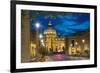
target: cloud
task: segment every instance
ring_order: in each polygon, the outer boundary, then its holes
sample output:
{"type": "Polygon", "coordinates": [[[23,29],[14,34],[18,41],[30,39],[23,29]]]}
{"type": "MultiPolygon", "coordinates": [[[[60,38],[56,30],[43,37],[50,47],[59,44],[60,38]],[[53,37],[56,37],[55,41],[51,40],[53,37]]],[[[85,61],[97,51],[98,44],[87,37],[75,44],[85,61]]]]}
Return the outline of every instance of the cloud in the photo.
{"type": "MultiPolygon", "coordinates": [[[[35,18],[31,21],[30,22],[30,23],[32,27],[33,32],[35,29],[35,22],[38,21],[40,22],[41,26],[39,29],[40,33],[43,33],[46,28],[47,30],[48,22],[51,21],[52,27],[52,28],[56,30],[57,34],[64,35],[68,35],[82,31],[84,31],[88,29],[89,29],[90,25],[90,14],[88,13],[80,13],[82,14],[78,13],[74,13],[68,12],[71,14],[64,15],[56,13],[55,14],[51,12],[50,17],[49,17],[48,13],[44,12],[43,14],[43,11],[41,15],[41,13],[35,16],[35,15],[34,13],[35,18]],[[56,18],[49,18],[53,16],[56,18]]],[[[32,15],[34,14],[30,13],[30,19],[32,19],[32,15]]]]}

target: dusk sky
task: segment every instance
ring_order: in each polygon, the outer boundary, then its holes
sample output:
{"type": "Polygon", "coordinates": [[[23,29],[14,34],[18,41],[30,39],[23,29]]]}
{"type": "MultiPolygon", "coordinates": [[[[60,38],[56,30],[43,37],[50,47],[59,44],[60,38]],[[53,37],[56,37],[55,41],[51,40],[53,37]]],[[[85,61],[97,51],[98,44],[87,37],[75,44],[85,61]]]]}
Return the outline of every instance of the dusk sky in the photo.
{"type": "Polygon", "coordinates": [[[36,22],[39,22],[40,24],[39,33],[43,34],[44,30],[47,29],[49,21],[50,23],[51,21],[52,27],[52,28],[56,30],[57,34],[57,35],[61,35],[62,37],[62,35],[67,36],[72,34],[75,33],[83,31],[85,31],[90,28],[90,14],[88,13],[82,13],[68,12],[56,12],[42,11],[29,11],[30,18],[30,22],[32,31],[34,31],[36,29],[35,26],[36,22]]]}

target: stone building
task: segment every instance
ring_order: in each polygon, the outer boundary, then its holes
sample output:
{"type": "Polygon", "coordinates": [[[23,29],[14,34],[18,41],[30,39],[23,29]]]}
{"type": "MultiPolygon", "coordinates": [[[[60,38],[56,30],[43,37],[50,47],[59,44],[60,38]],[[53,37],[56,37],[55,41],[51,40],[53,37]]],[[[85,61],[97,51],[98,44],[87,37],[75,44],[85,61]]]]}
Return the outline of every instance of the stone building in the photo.
{"type": "Polygon", "coordinates": [[[44,42],[45,40],[44,44],[45,42],[45,46],[48,50],[49,53],[51,49],[52,52],[59,52],[64,51],[65,47],[65,37],[61,36],[62,37],[57,36],[56,29],[55,31],[52,27],[52,24],[49,22],[47,29],[45,30],[43,35],[44,37],[44,42]]]}

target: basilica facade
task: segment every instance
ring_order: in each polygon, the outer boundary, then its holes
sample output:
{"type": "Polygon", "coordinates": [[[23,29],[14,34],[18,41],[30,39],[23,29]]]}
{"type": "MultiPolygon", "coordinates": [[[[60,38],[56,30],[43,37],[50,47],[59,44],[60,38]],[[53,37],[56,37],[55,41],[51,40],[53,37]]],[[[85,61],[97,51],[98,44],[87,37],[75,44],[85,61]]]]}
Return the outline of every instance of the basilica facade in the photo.
{"type": "Polygon", "coordinates": [[[59,36],[61,37],[57,36],[56,29],[55,31],[52,27],[52,24],[49,22],[47,29],[45,30],[43,34],[44,38],[45,43],[44,41],[45,45],[45,46],[49,53],[50,52],[60,52],[64,51],[65,47],[65,37],[61,36],[59,36]]]}

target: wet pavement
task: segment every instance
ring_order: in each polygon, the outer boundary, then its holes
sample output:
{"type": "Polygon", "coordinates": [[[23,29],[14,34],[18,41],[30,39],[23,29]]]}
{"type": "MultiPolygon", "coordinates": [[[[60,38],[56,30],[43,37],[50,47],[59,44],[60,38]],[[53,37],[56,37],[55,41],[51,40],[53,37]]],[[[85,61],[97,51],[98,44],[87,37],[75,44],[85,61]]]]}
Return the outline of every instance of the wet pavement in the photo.
{"type": "Polygon", "coordinates": [[[41,59],[34,58],[29,61],[32,62],[39,62],[52,61],[63,61],[76,60],[86,60],[90,58],[79,56],[68,56],[67,54],[63,53],[53,53],[55,54],[50,54],[46,56],[43,57],[45,58],[39,58],[41,59]]]}
{"type": "Polygon", "coordinates": [[[89,58],[78,56],[68,56],[65,54],[54,54],[52,55],[46,56],[46,61],[61,61],[74,60],[85,60],[89,58]]]}

